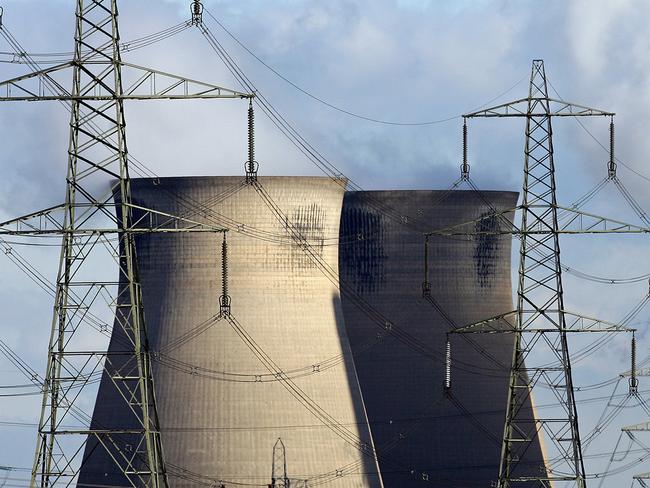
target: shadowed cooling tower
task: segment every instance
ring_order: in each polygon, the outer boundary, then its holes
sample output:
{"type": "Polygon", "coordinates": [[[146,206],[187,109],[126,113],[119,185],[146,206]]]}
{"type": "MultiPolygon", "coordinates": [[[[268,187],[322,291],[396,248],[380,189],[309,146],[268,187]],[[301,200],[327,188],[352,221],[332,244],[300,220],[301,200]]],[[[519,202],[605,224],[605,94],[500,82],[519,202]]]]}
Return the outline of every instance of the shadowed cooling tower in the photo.
{"type": "MultiPolygon", "coordinates": [[[[510,270],[512,236],[431,237],[429,249],[431,300],[422,297],[424,232],[474,220],[492,211],[482,198],[499,211],[514,208],[518,194],[509,192],[439,191],[346,192],[342,214],[340,256],[341,288],[345,320],[385,487],[394,488],[417,487],[487,488],[497,479],[507,399],[508,373],[512,358],[514,339],[513,334],[452,335],[452,388],[444,391],[446,334],[451,329],[513,310],[510,270]],[[377,312],[371,317],[359,307],[359,299],[368,304],[377,312]],[[392,334],[384,330],[385,320],[394,325],[392,334]],[[395,329],[407,332],[407,338],[397,339],[395,329]]],[[[540,446],[536,444],[527,454],[529,472],[539,475],[544,466],[540,446]]],[[[474,230],[488,230],[495,222],[488,220],[474,230]]]]}
{"type": "MultiPolygon", "coordinates": [[[[171,487],[210,486],[245,484],[264,486],[271,482],[273,449],[279,437],[285,446],[287,471],[293,488],[322,482],[337,488],[373,488],[381,486],[364,408],[344,325],[338,289],[338,239],[343,187],[329,178],[301,177],[259,177],[263,191],[243,182],[241,177],[191,177],[132,180],[132,192],[134,204],[228,228],[229,280],[233,319],[283,371],[269,371],[229,320],[213,321],[219,310],[222,273],[221,234],[206,233],[141,235],[137,239],[137,252],[149,340],[154,356],[154,378],[165,458],[171,487]],[[287,381],[278,381],[279,374],[293,382],[299,394],[289,394],[287,381]],[[320,408],[332,417],[327,422],[312,406],[320,408]],[[333,276],[323,272],[318,260],[331,269],[333,276]],[[290,233],[299,233],[305,241],[290,238],[290,233]],[[282,212],[271,210],[275,201],[282,212]]],[[[89,439],[79,485],[126,485],[123,477],[113,469],[105,448],[89,439]]],[[[126,428],[135,420],[115,394],[105,370],[92,420],[95,425],[126,428]]],[[[115,326],[109,347],[114,351],[120,348],[120,330],[115,326]]]]}

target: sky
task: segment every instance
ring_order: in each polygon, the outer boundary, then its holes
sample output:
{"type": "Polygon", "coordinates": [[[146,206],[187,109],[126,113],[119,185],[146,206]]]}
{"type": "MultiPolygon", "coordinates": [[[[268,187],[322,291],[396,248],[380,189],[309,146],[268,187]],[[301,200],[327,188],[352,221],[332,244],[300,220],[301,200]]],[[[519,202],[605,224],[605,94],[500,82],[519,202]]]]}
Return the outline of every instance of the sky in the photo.
{"type": "MultiPolygon", "coordinates": [[[[619,178],[644,209],[650,208],[650,140],[645,132],[650,106],[650,32],[645,24],[650,16],[650,2],[643,0],[549,0],[545,1],[509,0],[204,0],[206,24],[264,95],[327,158],[364,189],[446,189],[458,178],[461,155],[461,114],[488,105],[525,97],[532,59],[544,59],[552,96],[616,113],[616,152],[619,178]],[[312,97],[294,88],[247,53],[208,15],[208,11],[258,57],[312,97]],[[372,122],[331,108],[316,99],[363,117],[397,123],[442,122],[425,125],[398,125],[372,122]]],[[[237,99],[202,102],[133,102],[126,105],[129,152],[160,176],[241,174],[246,155],[246,103],[237,99]]],[[[6,103],[0,107],[1,148],[0,218],[8,218],[62,202],[68,135],[67,112],[56,103],[6,103]]],[[[43,372],[52,301],[6,259],[0,259],[1,338],[38,371],[43,372]]],[[[608,135],[607,119],[583,119],[584,128],[570,118],[553,121],[559,202],[568,206],[606,176],[608,135]]],[[[469,124],[469,159],[473,179],[480,189],[520,190],[522,181],[524,127],[522,119],[472,119],[469,124]]],[[[74,3],[70,0],[2,0],[4,25],[30,53],[68,52],[73,49],[74,3]]],[[[562,259],[567,266],[602,277],[626,278],[650,274],[647,237],[610,236],[601,238],[569,237],[562,239],[562,259]]],[[[176,36],[143,49],[123,53],[124,60],[240,90],[239,86],[196,29],[189,29],[176,36]]],[[[649,292],[646,280],[626,285],[596,284],[565,275],[566,307],[611,321],[619,320],[649,292]]],[[[38,396],[0,397],[0,446],[15,445],[10,453],[0,447],[0,466],[31,467],[40,401],[38,396]]],[[[133,0],[120,2],[121,38],[127,42],[187,20],[190,0],[133,0]]],[[[261,175],[317,175],[321,174],[258,112],[256,128],[256,153],[261,175]]],[[[587,385],[606,380],[629,368],[627,339],[618,339],[574,367],[577,385],[587,385]]],[[[621,426],[648,420],[640,408],[624,408],[589,449],[588,472],[605,472],[621,426]]],[[[641,222],[610,183],[585,210],[635,223],[641,222]]],[[[614,386],[578,393],[578,398],[604,397],[580,406],[581,432],[588,433],[598,422],[614,386]]],[[[16,246],[52,280],[56,274],[57,250],[16,246]]],[[[604,486],[630,486],[632,473],[650,471],[649,460],[606,480],[604,486]]],[[[637,316],[640,358],[648,354],[647,310],[637,316]]],[[[9,362],[0,357],[0,386],[24,381],[9,362]]],[[[1,62],[0,79],[28,72],[27,66],[1,62]]],[[[0,38],[0,53],[9,52],[9,46],[0,38]]]]}

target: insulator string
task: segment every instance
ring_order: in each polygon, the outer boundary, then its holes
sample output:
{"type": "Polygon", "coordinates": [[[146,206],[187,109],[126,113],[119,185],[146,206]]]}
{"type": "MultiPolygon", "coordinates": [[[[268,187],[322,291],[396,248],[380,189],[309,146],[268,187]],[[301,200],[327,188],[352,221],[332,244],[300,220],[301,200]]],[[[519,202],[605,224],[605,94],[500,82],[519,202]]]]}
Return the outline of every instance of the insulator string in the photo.
{"type": "Polygon", "coordinates": [[[257,164],[255,160],[255,141],[254,118],[253,98],[249,99],[248,116],[248,159],[246,165],[246,182],[251,183],[257,180],[257,164]]]}
{"type": "Polygon", "coordinates": [[[429,259],[428,257],[429,249],[429,236],[427,235],[425,236],[424,253],[424,280],[422,284],[422,292],[424,297],[429,296],[431,289],[431,285],[429,281],[429,267],[428,263],[429,259]]]}
{"type": "Polygon", "coordinates": [[[254,153],[254,111],[252,103],[252,99],[249,103],[248,114],[248,151],[249,171],[253,172],[254,153]]]}
{"type": "Polygon", "coordinates": [[[468,163],[468,159],[467,155],[468,151],[468,135],[467,122],[465,117],[463,120],[463,138],[462,142],[463,154],[463,160],[461,170],[461,178],[465,180],[469,180],[469,174],[470,168],[468,163]]]}
{"type": "Polygon", "coordinates": [[[222,291],[224,296],[228,296],[228,277],[227,254],[227,241],[224,232],[224,237],[222,243],[222,291]]]}
{"type": "Polygon", "coordinates": [[[636,341],[634,332],[633,331],[631,342],[631,364],[629,384],[629,392],[635,395],[638,391],[638,379],[636,373],[636,341]]]}
{"type": "Polygon", "coordinates": [[[610,179],[616,178],[616,167],[614,147],[615,143],[615,133],[613,117],[611,117],[610,122],[610,158],[608,168],[608,175],[610,179]]]}
{"type": "Polygon", "coordinates": [[[447,390],[451,388],[451,344],[448,335],[446,340],[445,361],[445,381],[444,386],[447,390]]]}
{"type": "Polygon", "coordinates": [[[227,233],[224,231],[221,249],[222,261],[222,293],[219,302],[221,315],[230,316],[230,306],[231,300],[228,291],[228,254],[227,233]]]}

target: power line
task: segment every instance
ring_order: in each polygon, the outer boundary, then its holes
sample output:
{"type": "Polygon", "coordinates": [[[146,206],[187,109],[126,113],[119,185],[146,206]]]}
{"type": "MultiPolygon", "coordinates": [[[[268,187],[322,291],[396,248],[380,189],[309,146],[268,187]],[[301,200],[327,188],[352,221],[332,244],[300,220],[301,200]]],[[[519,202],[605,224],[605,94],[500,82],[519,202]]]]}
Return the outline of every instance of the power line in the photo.
{"type": "MultiPolygon", "coordinates": [[[[221,22],[207,9],[205,11],[212,20],[220,26],[236,43],[261,64],[282,80],[300,92],[312,99],[332,109],[352,117],[379,124],[397,126],[427,126],[439,124],[461,118],[463,114],[459,114],[434,120],[418,122],[402,122],[380,119],[360,114],[336,105],[321,98],[295,83],[265,61],[242,42],[221,22]]],[[[492,103],[496,100],[504,96],[515,88],[527,78],[523,77],[509,88],[471,111],[477,110],[492,103]]]]}

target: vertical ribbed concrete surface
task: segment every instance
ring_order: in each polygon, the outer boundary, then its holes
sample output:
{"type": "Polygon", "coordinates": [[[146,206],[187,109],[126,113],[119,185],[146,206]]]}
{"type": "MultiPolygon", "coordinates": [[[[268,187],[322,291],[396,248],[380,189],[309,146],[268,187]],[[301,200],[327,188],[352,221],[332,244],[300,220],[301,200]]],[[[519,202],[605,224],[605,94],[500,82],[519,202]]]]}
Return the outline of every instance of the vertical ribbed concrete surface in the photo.
{"type": "MultiPolygon", "coordinates": [[[[286,447],[287,470],[289,478],[328,481],[328,486],[344,488],[380,487],[375,461],[322,423],[274,378],[226,320],[202,326],[218,313],[221,288],[221,234],[151,235],[136,239],[147,326],[152,350],[158,352],[153,369],[165,457],[172,487],[200,486],[196,474],[225,482],[264,485],[271,482],[272,449],[279,436],[286,447]],[[178,476],[181,469],[188,470],[191,481],[178,476]]],[[[282,211],[280,218],[270,209],[253,186],[244,185],[239,177],[191,177],[133,180],[133,203],[228,228],[229,275],[232,316],[307,396],[347,430],[351,437],[372,444],[345,328],[336,279],[329,280],[301,246],[289,237],[286,220],[307,240],[310,249],[336,273],[338,264],[338,237],[343,188],[328,178],[300,177],[261,177],[260,184],[282,211]]],[[[120,484],[120,477],[111,473],[104,451],[89,442],[86,452],[88,459],[80,480],[85,483],[120,484]]],[[[98,425],[115,426],[128,417],[121,402],[114,397],[104,377],[92,421],[98,425]]],[[[117,348],[115,332],[110,347],[117,348]]]]}
{"type": "MultiPolygon", "coordinates": [[[[436,304],[422,298],[424,232],[476,219],[492,211],[483,198],[499,211],[514,208],[518,194],[509,192],[483,192],[482,196],[473,191],[375,191],[346,193],[342,215],[340,257],[341,287],[344,315],[375,445],[379,453],[379,464],[385,486],[392,488],[421,487],[486,488],[497,479],[507,396],[508,372],[512,358],[514,339],[511,334],[477,334],[469,336],[452,335],[452,389],[443,391],[446,331],[513,310],[510,269],[512,237],[488,235],[476,237],[431,237],[429,253],[431,295],[436,304]],[[410,347],[387,333],[358,306],[359,299],[372,306],[375,312],[409,335],[410,347]]],[[[538,474],[544,460],[537,444],[527,454],[528,472],[538,474]]],[[[468,231],[493,229],[495,222],[488,221],[468,231]]]]}

